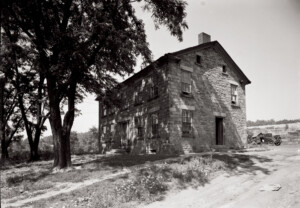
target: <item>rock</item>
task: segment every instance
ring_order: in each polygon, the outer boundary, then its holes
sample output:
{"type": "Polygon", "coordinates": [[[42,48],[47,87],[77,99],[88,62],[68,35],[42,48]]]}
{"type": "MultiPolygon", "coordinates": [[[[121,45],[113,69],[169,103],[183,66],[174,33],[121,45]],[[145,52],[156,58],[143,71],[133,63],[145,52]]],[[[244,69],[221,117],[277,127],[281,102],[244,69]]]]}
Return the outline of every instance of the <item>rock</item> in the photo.
{"type": "Polygon", "coordinates": [[[277,190],[281,189],[281,185],[279,184],[267,184],[263,186],[258,190],[263,191],[279,191],[277,190]]]}

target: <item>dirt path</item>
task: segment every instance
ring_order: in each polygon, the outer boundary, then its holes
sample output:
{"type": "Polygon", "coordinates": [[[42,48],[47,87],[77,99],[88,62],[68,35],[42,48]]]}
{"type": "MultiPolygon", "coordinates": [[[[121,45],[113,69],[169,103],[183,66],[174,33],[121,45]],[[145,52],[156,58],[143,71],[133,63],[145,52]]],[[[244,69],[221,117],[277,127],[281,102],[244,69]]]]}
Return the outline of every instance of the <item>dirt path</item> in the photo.
{"type": "Polygon", "coordinates": [[[68,193],[80,188],[81,188],[106,180],[111,179],[115,177],[129,173],[130,173],[130,169],[125,169],[125,170],[112,174],[103,177],[98,179],[94,179],[86,180],[82,182],[78,183],[68,183],[68,186],[62,189],[58,190],[51,190],[43,194],[38,195],[36,196],[10,203],[10,201],[14,201],[14,198],[9,199],[5,200],[2,200],[1,205],[2,208],[9,207],[23,207],[25,204],[36,201],[49,198],[55,196],[65,193],[68,193]]]}
{"type": "Polygon", "coordinates": [[[197,189],[189,188],[178,193],[172,193],[166,196],[164,200],[147,205],[142,207],[147,208],[205,208],[263,208],[274,207],[278,208],[283,207],[296,208],[300,207],[300,145],[296,146],[282,146],[269,151],[257,153],[245,153],[248,154],[253,154],[268,158],[269,162],[262,162],[258,160],[253,160],[254,165],[257,169],[253,171],[248,171],[242,167],[239,167],[238,171],[231,175],[227,173],[220,176],[204,186],[197,189]],[[280,184],[282,188],[278,191],[260,191],[260,188],[267,184],[280,184]]]}

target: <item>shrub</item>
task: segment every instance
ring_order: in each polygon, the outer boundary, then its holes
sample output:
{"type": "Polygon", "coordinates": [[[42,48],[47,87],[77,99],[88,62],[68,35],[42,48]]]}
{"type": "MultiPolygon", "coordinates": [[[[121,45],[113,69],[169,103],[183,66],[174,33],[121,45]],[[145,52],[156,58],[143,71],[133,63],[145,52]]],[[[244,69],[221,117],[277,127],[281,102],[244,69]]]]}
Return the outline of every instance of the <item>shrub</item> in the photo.
{"type": "Polygon", "coordinates": [[[155,197],[166,191],[168,188],[166,184],[165,183],[164,177],[157,171],[157,167],[155,166],[151,166],[151,167],[144,169],[136,174],[135,175],[132,179],[128,181],[124,181],[124,183],[116,188],[116,192],[118,196],[119,196],[126,202],[137,200],[144,201],[150,198],[150,199],[155,197]]]}

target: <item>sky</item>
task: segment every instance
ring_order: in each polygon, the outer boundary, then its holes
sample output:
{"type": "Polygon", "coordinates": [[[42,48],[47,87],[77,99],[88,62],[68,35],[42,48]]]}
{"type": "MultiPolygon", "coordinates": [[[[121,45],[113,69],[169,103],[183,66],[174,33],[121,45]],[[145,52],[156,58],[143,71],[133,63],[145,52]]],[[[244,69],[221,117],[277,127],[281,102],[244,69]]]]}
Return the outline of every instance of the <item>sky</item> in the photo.
{"type": "MultiPolygon", "coordinates": [[[[246,107],[247,119],[253,121],[259,119],[300,119],[300,0],[191,0],[187,0],[188,4],[186,10],[189,29],[184,31],[182,43],[174,37],[163,27],[156,31],[150,14],[143,12],[141,8],[137,4],[136,11],[138,17],[144,20],[147,37],[154,59],[157,59],[166,53],[174,52],[189,47],[197,45],[198,38],[198,33],[205,32],[211,36],[212,41],[216,40],[220,43],[246,75],[250,79],[252,83],[246,87],[246,107]]],[[[72,131],[83,132],[87,131],[93,126],[98,126],[98,104],[95,100],[95,95],[89,95],[77,108],[81,110],[81,115],[75,119],[72,131]]],[[[136,68],[136,72],[140,70],[139,63],[136,68]]],[[[48,130],[45,135],[52,134],[48,130]]]]}

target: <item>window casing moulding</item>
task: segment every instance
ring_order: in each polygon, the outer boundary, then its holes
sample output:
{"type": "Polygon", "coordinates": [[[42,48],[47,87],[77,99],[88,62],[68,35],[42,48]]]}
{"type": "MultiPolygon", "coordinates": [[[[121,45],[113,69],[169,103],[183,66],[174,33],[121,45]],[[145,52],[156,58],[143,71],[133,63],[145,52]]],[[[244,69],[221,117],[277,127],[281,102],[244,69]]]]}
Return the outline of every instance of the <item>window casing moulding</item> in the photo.
{"type": "Polygon", "coordinates": [[[158,105],[157,107],[153,107],[148,110],[148,113],[152,113],[156,112],[160,110],[160,108],[158,105]]]}
{"type": "Polygon", "coordinates": [[[186,66],[182,64],[180,64],[180,67],[181,69],[192,73],[193,72],[193,68],[191,67],[186,66]]]}
{"type": "Polygon", "coordinates": [[[233,85],[239,86],[239,83],[235,81],[231,80],[228,80],[229,83],[233,85]]]}
{"type": "Polygon", "coordinates": [[[195,110],[195,106],[190,106],[182,104],[182,105],[179,106],[180,109],[186,110],[190,110],[194,111],[195,110]]]}
{"type": "Polygon", "coordinates": [[[225,118],[226,117],[226,113],[218,112],[214,111],[213,114],[214,116],[219,117],[225,118]]]}

